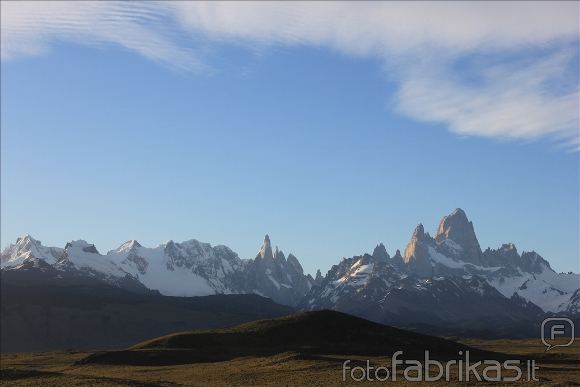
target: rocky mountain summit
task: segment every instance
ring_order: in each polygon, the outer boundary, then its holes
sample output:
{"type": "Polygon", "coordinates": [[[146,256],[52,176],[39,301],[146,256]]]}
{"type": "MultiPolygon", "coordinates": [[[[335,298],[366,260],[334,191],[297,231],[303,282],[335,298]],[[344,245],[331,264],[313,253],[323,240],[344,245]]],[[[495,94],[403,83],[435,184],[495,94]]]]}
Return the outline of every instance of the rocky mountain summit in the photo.
{"type": "Polygon", "coordinates": [[[449,215],[444,217],[440,222],[436,233],[435,241],[441,252],[453,257],[464,262],[470,263],[477,265],[481,265],[481,249],[474,230],[473,223],[468,220],[464,211],[458,208],[449,215]]]}
{"type": "Polygon", "coordinates": [[[310,289],[314,283],[312,276],[304,274],[303,269],[297,258],[291,254],[286,258],[283,252],[276,246],[274,252],[272,249],[270,239],[266,234],[262,247],[255,258],[246,262],[245,271],[247,274],[246,279],[249,286],[248,290],[259,295],[267,295],[277,302],[286,305],[296,305],[310,289]]]}

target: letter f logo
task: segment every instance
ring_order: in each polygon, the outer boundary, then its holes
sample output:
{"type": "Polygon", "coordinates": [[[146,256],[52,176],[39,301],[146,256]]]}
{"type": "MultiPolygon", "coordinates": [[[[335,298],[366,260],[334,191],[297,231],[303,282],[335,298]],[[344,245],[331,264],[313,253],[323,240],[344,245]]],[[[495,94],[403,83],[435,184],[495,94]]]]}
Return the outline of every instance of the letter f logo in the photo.
{"type": "Polygon", "coordinates": [[[565,333],[565,326],[563,325],[553,325],[550,330],[550,339],[553,340],[554,340],[555,336],[558,335],[564,335],[565,333]]]}

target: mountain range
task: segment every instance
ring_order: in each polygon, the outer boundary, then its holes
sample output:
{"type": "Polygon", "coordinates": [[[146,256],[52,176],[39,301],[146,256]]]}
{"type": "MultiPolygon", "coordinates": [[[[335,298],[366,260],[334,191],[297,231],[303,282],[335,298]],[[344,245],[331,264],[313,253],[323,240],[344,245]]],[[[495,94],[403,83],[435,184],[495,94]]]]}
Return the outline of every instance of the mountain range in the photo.
{"type": "Polygon", "coordinates": [[[531,333],[543,316],[555,314],[578,317],[580,313],[580,274],[556,273],[547,261],[534,251],[519,253],[515,245],[507,243],[496,249],[481,249],[472,223],[460,208],[441,219],[433,238],[419,223],[402,254],[398,249],[392,257],[383,244],[377,245],[372,253],[342,259],[323,276],[319,270],[315,278],[304,272],[298,259],[292,254],[285,255],[278,247],[272,248],[269,236],[265,236],[262,246],[254,259],[242,259],[228,247],[191,240],[179,243],[171,241],[153,248],[144,247],[133,239],[104,254],[100,254],[94,245],[81,240],[67,243],[64,248],[42,246],[41,242],[28,235],[21,237],[1,254],[2,279],[9,273],[44,273],[60,283],[74,277],[77,282],[85,278],[135,293],[185,297],[221,294],[255,294],[300,310],[332,309],[380,322],[443,334],[460,334],[468,327],[484,331],[531,333]]]}
{"type": "Polygon", "coordinates": [[[448,335],[472,334],[478,330],[478,335],[501,336],[521,335],[526,336],[537,334],[539,323],[543,316],[555,314],[577,316],[579,312],[580,275],[571,273],[556,273],[547,261],[534,251],[520,254],[512,243],[504,244],[498,249],[481,250],[473,226],[462,209],[457,209],[440,221],[435,238],[425,232],[422,223],[417,226],[402,255],[398,249],[392,258],[380,243],[372,253],[345,259],[333,266],[320,283],[315,285],[298,306],[305,310],[334,309],[383,323],[448,335]]]}
{"type": "Polygon", "coordinates": [[[240,259],[238,255],[229,248],[221,245],[215,246],[192,239],[181,243],[171,241],[153,248],[144,247],[135,240],[130,240],[106,254],[100,254],[94,245],[82,240],[68,242],[64,248],[47,247],[29,235],[25,235],[3,251],[1,257],[2,272],[16,271],[27,268],[43,271],[54,271],[55,275],[65,277],[73,275],[99,279],[109,284],[131,290],[152,290],[166,296],[177,296],[186,297],[219,294],[256,294],[270,298],[279,304],[295,306],[310,289],[314,283],[312,276],[305,274],[297,258],[290,253],[287,258],[277,246],[273,251],[268,234],[264,239],[263,245],[254,259],[240,259]]]}

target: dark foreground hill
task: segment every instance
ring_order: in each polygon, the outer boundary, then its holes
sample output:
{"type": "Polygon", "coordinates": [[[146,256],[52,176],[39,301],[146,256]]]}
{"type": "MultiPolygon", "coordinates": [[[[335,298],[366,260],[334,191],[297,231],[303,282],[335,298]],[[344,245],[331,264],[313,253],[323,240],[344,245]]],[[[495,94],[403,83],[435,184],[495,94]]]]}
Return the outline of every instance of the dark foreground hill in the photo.
{"type": "Polygon", "coordinates": [[[17,272],[3,272],[1,277],[0,346],[2,352],[44,351],[69,349],[80,350],[121,349],[149,338],[184,330],[221,328],[259,319],[278,317],[293,313],[293,309],[256,295],[221,295],[201,297],[166,297],[154,292],[137,293],[84,277],[72,278],[57,281],[39,272],[32,276],[17,272]]]}
{"type": "MultiPolygon", "coordinates": [[[[152,366],[203,362],[224,361],[239,357],[252,356],[269,356],[286,352],[295,352],[307,357],[319,354],[341,354],[375,356],[392,354],[398,351],[404,351],[402,357],[422,357],[427,349],[433,358],[442,359],[457,358],[459,351],[470,350],[474,357],[481,356],[483,352],[452,341],[393,328],[339,312],[326,310],[298,314],[274,319],[255,321],[231,328],[177,333],[149,340],[136,345],[127,350],[95,353],[82,360],[77,364],[107,364],[148,365],[152,366]]],[[[500,355],[487,353],[489,359],[500,355]]]]}

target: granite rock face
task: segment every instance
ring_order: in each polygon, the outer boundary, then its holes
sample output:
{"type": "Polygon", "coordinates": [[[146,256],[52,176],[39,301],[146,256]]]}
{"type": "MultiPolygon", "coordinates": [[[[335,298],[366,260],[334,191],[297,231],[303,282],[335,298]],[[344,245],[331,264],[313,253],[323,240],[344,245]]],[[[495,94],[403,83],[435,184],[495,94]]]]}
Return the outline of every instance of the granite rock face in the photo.
{"type": "Polygon", "coordinates": [[[411,238],[405,249],[403,258],[406,269],[421,277],[431,277],[433,274],[433,267],[430,261],[430,249],[434,247],[435,243],[434,239],[427,233],[425,233],[423,225],[419,224],[415,229],[411,238]]]}
{"type": "Polygon", "coordinates": [[[464,262],[471,263],[475,265],[480,265],[482,252],[474,230],[473,223],[469,221],[465,213],[462,209],[458,208],[449,215],[446,216],[440,221],[435,239],[438,248],[441,252],[454,257],[464,262]]]}

